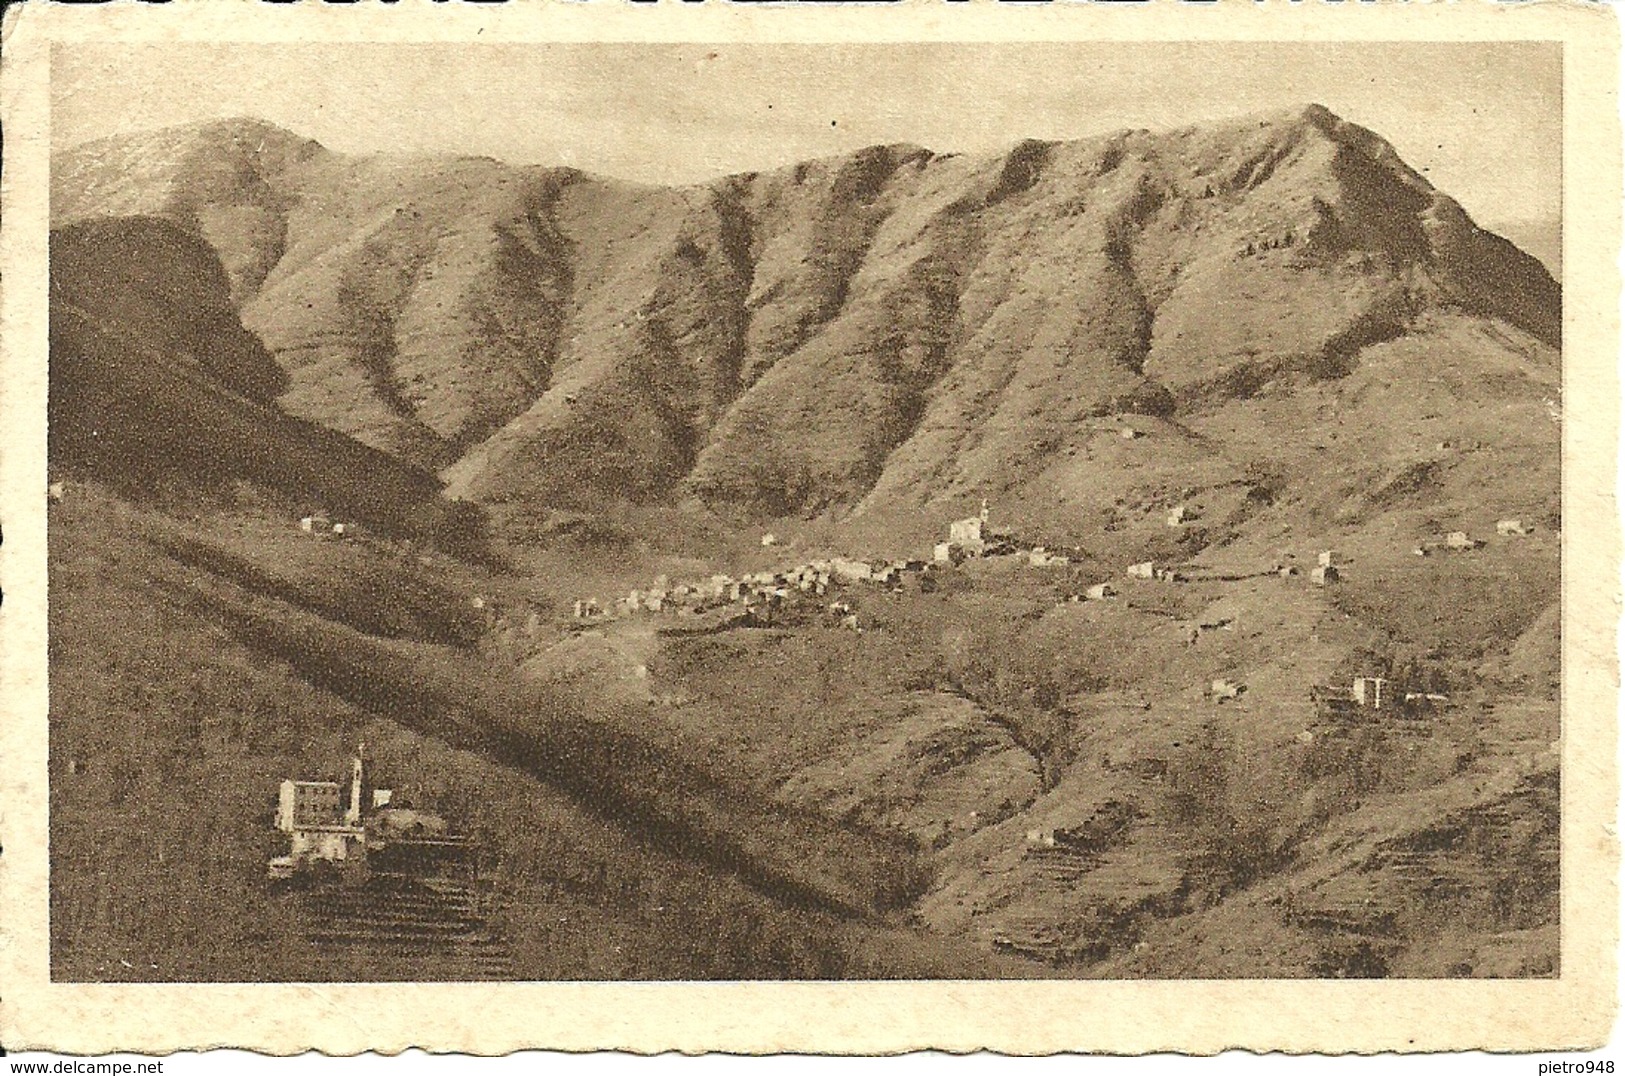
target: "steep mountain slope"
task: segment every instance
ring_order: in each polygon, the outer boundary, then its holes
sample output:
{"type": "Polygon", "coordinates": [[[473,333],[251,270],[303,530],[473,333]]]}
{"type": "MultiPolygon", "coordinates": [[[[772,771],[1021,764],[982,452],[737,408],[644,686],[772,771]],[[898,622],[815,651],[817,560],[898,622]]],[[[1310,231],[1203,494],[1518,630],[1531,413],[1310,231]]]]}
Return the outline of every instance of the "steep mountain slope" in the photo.
{"type": "MultiPolygon", "coordinates": [[[[137,216],[93,219],[53,231],[49,250],[53,303],[74,309],[83,319],[143,343],[155,353],[181,356],[195,364],[200,373],[228,390],[261,404],[274,400],[286,387],[287,379],[258,338],[245,330],[229,300],[227,276],[213,248],[193,233],[160,218],[137,216]]],[[[72,371],[64,368],[60,382],[70,381],[72,371]]]]}
{"type": "Polygon", "coordinates": [[[191,232],[158,217],[95,218],[51,232],[50,453],[57,474],[88,473],[134,493],[150,495],[167,481],[216,486],[247,479],[305,499],[305,509],[324,507],[391,532],[429,538],[473,552],[482,535],[477,510],[445,501],[436,476],[320,425],[289,416],[274,403],[288,379],[229,305],[227,277],[213,249],[191,232]]]}
{"type": "Polygon", "coordinates": [[[287,213],[296,200],[287,177],[304,163],[328,155],[320,145],[259,120],[195,124],[120,139],[91,142],[52,161],[52,223],[59,225],[94,216],[160,215],[202,236],[219,254],[230,279],[231,297],[239,304],[256,291],[287,248],[287,213]]]}
{"type": "Polygon", "coordinates": [[[637,187],[561,169],[515,168],[480,159],[345,158],[258,123],[232,122],[80,147],[66,155],[55,177],[58,220],[132,209],[162,214],[201,233],[221,250],[245,317],[289,375],[283,406],[422,465],[442,467],[454,493],[517,510],[697,496],[715,506],[768,515],[893,506],[1007,490],[1054,464],[1079,426],[1114,414],[1197,414],[1230,400],[1346,376],[1367,346],[1410,333],[1426,315],[1451,310],[1511,327],[1552,349],[1559,343],[1558,287],[1537,261],[1477,227],[1372,133],[1315,106],[1222,126],[1018,146],[1000,157],[967,157],[893,145],[680,190],[637,187]]]}

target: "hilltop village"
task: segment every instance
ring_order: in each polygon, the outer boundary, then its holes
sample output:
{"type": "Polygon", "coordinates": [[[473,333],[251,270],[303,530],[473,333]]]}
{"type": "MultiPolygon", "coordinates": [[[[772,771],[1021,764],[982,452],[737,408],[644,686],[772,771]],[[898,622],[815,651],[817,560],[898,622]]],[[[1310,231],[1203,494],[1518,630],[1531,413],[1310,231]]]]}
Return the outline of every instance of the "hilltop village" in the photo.
{"type": "MultiPolygon", "coordinates": [[[[639,614],[659,614],[681,618],[723,612],[711,626],[770,624],[790,610],[828,596],[833,588],[866,587],[877,591],[900,590],[910,583],[929,593],[940,574],[977,557],[1041,569],[1064,567],[1083,562],[1080,549],[1031,541],[992,527],[986,501],[980,515],[951,522],[946,540],[936,543],[929,557],[873,561],[835,556],[735,577],[720,573],[703,580],[675,580],[659,575],[647,589],[637,589],[605,605],[595,596],[574,600],[571,613],[576,621],[593,622],[639,614]]],[[[1222,575],[1196,566],[1147,560],[1127,565],[1123,573],[1127,579],[1176,583],[1192,581],[1233,581],[1252,577],[1246,574],[1222,575]]],[[[1319,550],[1307,576],[1313,585],[1322,587],[1342,583],[1346,569],[1333,550],[1319,550]]],[[[1486,542],[1457,531],[1414,547],[1413,554],[1424,557],[1438,551],[1468,551],[1484,547],[1486,542]]],[[[1120,596],[1112,580],[1103,580],[1062,596],[1066,602],[1109,600],[1120,596]]],[[[836,600],[823,608],[847,627],[861,631],[863,626],[850,601],[836,600]]],[[[1301,574],[1290,553],[1280,560],[1251,574],[1289,578],[1301,574]]],[[[1518,519],[1497,522],[1497,537],[1518,537],[1532,533],[1518,519]]],[[[1168,512],[1168,526],[1182,526],[1200,517],[1183,505],[1168,512]]],[[[775,534],[762,535],[764,548],[778,544],[775,534]]],[[[478,608],[485,608],[484,598],[474,598],[478,608]]]]}
{"type": "MultiPolygon", "coordinates": [[[[831,556],[734,576],[720,573],[693,580],[659,575],[648,585],[606,602],[595,595],[573,599],[564,625],[568,631],[592,630],[620,620],[652,620],[659,635],[673,637],[709,634],[743,628],[805,624],[821,620],[861,634],[870,628],[862,612],[865,599],[909,589],[931,594],[947,575],[972,560],[1032,570],[1060,569],[1089,562],[1083,549],[1021,536],[995,525],[986,498],[979,514],[949,522],[946,535],[924,556],[874,560],[831,556]]],[[[1350,564],[1333,549],[1306,551],[1301,569],[1296,552],[1281,550],[1279,558],[1250,572],[1222,572],[1192,563],[1148,560],[1126,564],[1121,575],[1061,590],[1056,599],[1063,603],[1133,600],[1132,588],[1140,584],[1229,583],[1272,576],[1288,582],[1303,575],[1314,588],[1359,584],[1348,576],[1350,564]]],[[[1385,678],[1361,675],[1342,693],[1316,687],[1314,698],[1345,714],[1349,704],[1366,709],[1436,707],[1448,701],[1437,692],[1404,691],[1394,699],[1385,678]]],[[[522,622],[492,597],[473,595],[468,605],[498,637],[534,639],[545,619],[541,609],[525,610],[522,622]]],[[[357,523],[336,521],[319,512],[300,518],[300,531],[317,537],[366,542],[372,540],[357,523]]],[[[1418,557],[1482,550],[1489,543],[1462,530],[1416,544],[1409,552],[1418,557]]],[[[1247,687],[1232,678],[1219,678],[1204,687],[1205,695],[1218,704],[1238,697],[1247,687]]],[[[1164,512],[1168,528],[1185,528],[1203,519],[1200,507],[1179,503],[1164,512]]],[[[1534,532],[1519,519],[1500,519],[1494,528],[1498,540],[1516,540],[1534,532]]],[[[1188,642],[1194,645],[1204,632],[1231,629],[1228,618],[1188,624],[1188,642]]],[[[770,531],[759,538],[762,549],[779,548],[781,539],[770,531]]],[[[1125,428],[1123,436],[1142,437],[1139,431],[1125,428]]],[[[60,484],[55,484],[52,499],[60,497],[60,484]]]]}
{"type": "MultiPolygon", "coordinates": [[[[799,624],[821,619],[861,634],[867,627],[862,610],[865,598],[913,589],[930,594],[948,574],[972,559],[1027,569],[1059,569],[1086,562],[1083,549],[1032,540],[994,526],[985,498],[980,514],[950,522],[945,539],[934,544],[929,556],[865,561],[837,555],[740,575],[715,574],[703,579],[675,580],[665,575],[606,604],[596,596],[574,599],[569,617],[576,630],[586,630],[627,618],[652,618],[659,634],[671,636],[708,634],[738,628],[799,624]]],[[[1223,573],[1198,565],[1150,560],[1125,565],[1120,579],[1106,579],[1063,590],[1057,597],[1063,603],[1133,600],[1132,588],[1143,583],[1235,582],[1263,576],[1291,580],[1303,575],[1314,588],[1358,584],[1347,575],[1350,565],[1333,550],[1313,550],[1314,563],[1301,570],[1292,551],[1250,573],[1223,573]]],[[[1405,692],[1398,701],[1387,696],[1388,680],[1373,676],[1356,677],[1345,698],[1364,708],[1443,704],[1445,697],[1437,693],[1405,692]]],[[[1416,545],[1410,552],[1417,556],[1475,551],[1489,544],[1461,530],[1416,545]]],[[[1215,703],[1237,698],[1246,687],[1229,678],[1213,680],[1205,691],[1215,703]]],[[[1166,512],[1167,527],[1183,527],[1200,519],[1200,510],[1180,504],[1166,512]]],[[[1520,519],[1497,520],[1496,537],[1513,540],[1533,532],[1520,519]]],[[[508,618],[485,598],[477,595],[470,604],[489,616],[494,628],[509,627],[508,618]]],[[[1189,624],[1189,643],[1194,644],[1204,632],[1232,628],[1229,619],[1189,624]]],[[[535,635],[541,614],[529,613],[527,635],[535,635]]],[[[763,548],[777,547],[779,539],[770,532],[760,537],[763,548]]]]}

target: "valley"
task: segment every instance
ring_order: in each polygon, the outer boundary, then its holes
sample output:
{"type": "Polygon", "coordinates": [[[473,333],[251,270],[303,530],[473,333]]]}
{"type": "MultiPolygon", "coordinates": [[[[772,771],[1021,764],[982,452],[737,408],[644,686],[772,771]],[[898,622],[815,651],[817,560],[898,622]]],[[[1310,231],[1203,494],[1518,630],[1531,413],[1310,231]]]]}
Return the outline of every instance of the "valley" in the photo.
{"type": "Polygon", "coordinates": [[[74,147],[53,169],[50,572],[52,977],[69,980],[1428,977],[1558,975],[1562,379],[1559,286],[1538,261],[1474,223],[1372,133],[1312,106],[1225,125],[1016,146],[994,158],[891,146],[673,189],[475,158],[348,157],[258,120],[205,124],[74,147]],[[332,949],[265,876],[277,781],[337,770],[362,739],[388,779],[478,838],[490,891],[469,950],[380,968],[332,949]],[[1389,704],[1357,704],[1357,682],[1376,678],[1389,704]]]}

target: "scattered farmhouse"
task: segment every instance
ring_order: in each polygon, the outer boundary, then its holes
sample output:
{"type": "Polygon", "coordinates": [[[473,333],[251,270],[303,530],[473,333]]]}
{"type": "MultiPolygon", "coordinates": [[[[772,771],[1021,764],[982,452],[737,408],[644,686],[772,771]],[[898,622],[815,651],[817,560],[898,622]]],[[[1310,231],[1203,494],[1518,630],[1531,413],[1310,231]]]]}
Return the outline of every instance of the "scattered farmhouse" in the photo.
{"type": "Polygon", "coordinates": [[[1179,505],[1170,510],[1166,518],[1167,525],[1171,527],[1178,527],[1194,521],[1200,518],[1200,514],[1193,508],[1187,505],[1179,505]]]}
{"type": "Polygon", "coordinates": [[[1382,709],[1385,703],[1391,702],[1388,679],[1380,677],[1358,677],[1353,680],[1351,696],[1359,706],[1371,709],[1382,709]]]}
{"type": "Polygon", "coordinates": [[[957,547],[970,555],[980,555],[985,547],[983,532],[985,519],[981,517],[971,517],[955,521],[950,526],[949,543],[951,547],[957,547]]]}
{"type": "Polygon", "coordinates": [[[353,522],[335,521],[323,514],[316,513],[300,518],[299,525],[301,531],[319,537],[327,537],[352,538],[357,536],[357,527],[353,522]]]}

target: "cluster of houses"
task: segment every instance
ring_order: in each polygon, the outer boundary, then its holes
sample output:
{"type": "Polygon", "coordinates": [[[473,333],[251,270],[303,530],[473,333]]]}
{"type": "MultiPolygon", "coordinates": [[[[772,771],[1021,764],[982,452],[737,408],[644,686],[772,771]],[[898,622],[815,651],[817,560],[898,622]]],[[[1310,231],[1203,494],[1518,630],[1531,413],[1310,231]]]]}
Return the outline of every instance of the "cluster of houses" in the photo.
{"type": "Polygon", "coordinates": [[[1295,242],[1295,234],[1290,230],[1279,236],[1273,236],[1250,240],[1246,243],[1241,252],[1245,256],[1251,256],[1264,251],[1291,248],[1295,242]]]}
{"type": "MultiPolygon", "coordinates": [[[[573,613],[576,620],[593,621],[638,614],[694,615],[727,608],[760,621],[772,621],[787,605],[830,597],[833,589],[861,585],[898,590],[910,576],[923,579],[943,566],[960,563],[966,558],[1018,550],[1008,538],[994,535],[987,529],[988,513],[985,501],[981,515],[950,524],[948,541],[936,544],[932,559],[914,558],[867,560],[837,556],[812,560],[798,565],[735,576],[717,573],[704,580],[674,582],[666,575],[657,576],[650,587],[632,590],[606,608],[593,597],[574,602],[573,613]]],[[[833,600],[822,610],[847,627],[860,628],[857,616],[849,601],[833,600]]],[[[1033,565],[1066,564],[1069,558],[1039,546],[1023,551],[1033,565]]],[[[763,547],[778,545],[776,536],[763,535],[763,547]]]]}
{"type": "MultiPolygon", "coordinates": [[[[911,558],[872,561],[835,556],[784,568],[732,576],[718,573],[704,580],[673,583],[666,575],[658,576],[649,588],[634,590],[605,609],[595,598],[580,599],[574,603],[574,618],[589,621],[641,613],[692,615],[729,607],[758,619],[770,622],[789,602],[827,597],[832,588],[867,585],[893,590],[900,589],[908,577],[920,577],[926,587],[931,573],[973,557],[1020,555],[1034,568],[1072,564],[1068,554],[1039,545],[1025,546],[1006,535],[993,533],[988,525],[988,511],[985,501],[980,515],[951,522],[947,540],[936,544],[931,559],[911,558]]],[[[848,627],[858,628],[857,616],[848,601],[831,601],[825,611],[848,627]]],[[[1071,600],[1099,600],[1117,595],[1111,583],[1100,583],[1071,600]]]]}
{"type": "MultiPolygon", "coordinates": [[[[1450,705],[1450,697],[1443,693],[1411,690],[1399,691],[1388,677],[1364,675],[1355,677],[1350,688],[1315,687],[1310,690],[1310,700],[1316,704],[1322,733],[1332,733],[1349,728],[1352,724],[1396,718],[1402,719],[1397,728],[1413,724],[1412,720],[1442,710],[1450,705]]],[[[1310,730],[1299,738],[1311,743],[1316,734],[1310,730]]],[[[1425,727],[1413,726],[1412,731],[1425,727]]]]}
{"type": "MultiPolygon", "coordinates": [[[[788,606],[818,599],[819,611],[848,627],[861,630],[858,617],[849,600],[823,601],[833,588],[864,584],[898,591],[908,576],[921,576],[920,587],[930,589],[932,574],[971,558],[1018,557],[1033,567],[1065,566],[1077,561],[1068,551],[1025,542],[991,528],[985,499],[980,514],[950,522],[946,539],[934,544],[931,558],[871,561],[839,557],[813,560],[795,566],[740,575],[716,574],[704,580],[675,582],[662,574],[649,587],[634,590],[605,607],[594,597],[575,601],[572,614],[577,621],[594,622],[637,614],[695,615],[726,609],[735,621],[773,623],[788,606]]],[[[1191,579],[1190,569],[1147,560],[1125,566],[1129,578],[1183,584],[1191,579]]],[[[1343,570],[1336,550],[1321,550],[1308,574],[1311,585],[1326,587],[1341,583],[1343,570]]],[[[1063,597],[1062,602],[1075,603],[1111,600],[1119,595],[1118,587],[1105,580],[1063,597]]],[[[1459,531],[1448,534],[1442,542],[1416,547],[1421,556],[1438,547],[1454,550],[1478,548],[1484,544],[1459,531]]],[[[1246,688],[1225,679],[1212,682],[1208,693],[1218,701],[1237,698],[1246,688]]],[[[1200,518],[1200,508],[1181,504],[1168,511],[1167,524],[1177,527],[1200,518]]],[[[1518,519],[1504,519],[1497,522],[1497,535],[1513,536],[1531,533],[1518,519]]],[[[1288,578],[1300,575],[1297,565],[1279,561],[1261,574],[1288,578]]],[[[776,535],[765,534],[761,544],[766,547],[779,545],[776,535]]]]}
{"type": "MultiPolygon", "coordinates": [[[[761,621],[771,621],[789,601],[825,597],[831,588],[863,584],[898,590],[909,575],[925,576],[972,558],[1019,557],[1034,568],[1065,566],[1076,562],[1068,551],[1025,542],[991,528],[985,499],[980,514],[950,522],[946,539],[934,544],[931,558],[871,561],[839,557],[814,560],[791,567],[732,576],[718,573],[704,580],[677,582],[662,574],[647,588],[635,589],[606,607],[595,597],[577,599],[572,607],[575,620],[593,622],[636,614],[692,615],[730,607],[761,621]]],[[[1145,561],[1127,565],[1126,574],[1131,578],[1179,583],[1191,578],[1185,569],[1145,561]]],[[[1321,551],[1310,580],[1319,587],[1337,583],[1340,577],[1334,551],[1321,551]]],[[[1118,587],[1105,580],[1062,598],[1066,602],[1102,601],[1118,597],[1118,587]]],[[[857,618],[846,602],[831,602],[826,612],[855,627],[857,618]]],[[[1195,509],[1180,506],[1169,515],[1170,524],[1199,518],[1195,509]]],[[[1297,567],[1278,563],[1267,574],[1297,575],[1297,567]]],[[[774,535],[764,535],[763,546],[778,544],[774,535]]]]}
{"type": "MultiPolygon", "coordinates": [[[[1144,561],[1128,565],[1124,572],[1131,578],[1177,583],[1190,581],[1192,577],[1186,569],[1172,566],[1159,566],[1155,561],[1144,561]]],[[[1323,587],[1337,583],[1342,579],[1336,552],[1331,550],[1321,550],[1317,556],[1317,563],[1310,573],[1310,580],[1314,585],[1323,587]]],[[[1266,571],[1257,574],[1278,576],[1283,579],[1299,576],[1299,570],[1296,565],[1278,561],[1266,571]]],[[[1092,593],[1100,588],[1091,588],[1091,597],[1108,597],[1115,593],[1108,585],[1105,591],[1099,594],[1092,593]]],[[[1242,578],[1240,576],[1218,576],[1224,579],[1242,578]]]]}
{"type": "MultiPolygon", "coordinates": [[[[1411,691],[1397,692],[1392,681],[1384,677],[1363,675],[1354,677],[1348,690],[1333,688],[1316,688],[1311,691],[1311,700],[1319,703],[1323,712],[1334,715],[1351,715],[1364,711],[1377,711],[1408,716],[1431,712],[1449,705],[1449,697],[1443,693],[1411,691]]],[[[1237,699],[1246,691],[1245,685],[1231,678],[1215,678],[1206,694],[1216,705],[1237,699]]]]}
{"type": "MultiPolygon", "coordinates": [[[[764,621],[772,620],[789,603],[826,597],[833,588],[862,584],[891,588],[900,587],[905,577],[925,572],[929,565],[922,559],[871,561],[832,556],[789,567],[740,575],[716,574],[702,581],[674,582],[664,575],[656,577],[651,587],[632,590],[605,610],[593,597],[575,602],[574,615],[579,621],[640,614],[693,615],[728,608],[764,621]]],[[[827,612],[854,628],[857,620],[848,602],[830,602],[827,612]]]]}
{"type": "MultiPolygon", "coordinates": [[[[972,558],[996,556],[1021,556],[1033,567],[1063,566],[1073,562],[1067,553],[1040,545],[1029,545],[990,529],[988,505],[984,501],[979,515],[950,522],[947,540],[935,544],[930,559],[910,558],[871,561],[836,556],[814,560],[791,567],[750,573],[737,577],[721,574],[699,581],[673,583],[667,576],[659,576],[648,589],[634,590],[614,603],[610,612],[602,609],[593,598],[576,603],[576,619],[594,620],[616,615],[644,613],[691,614],[732,606],[759,619],[771,619],[787,602],[826,597],[831,589],[863,584],[897,591],[909,577],[918,577],[926,588],[933,573],[972,558]]],[[[859,626],[849,602],[832,601],[825,610],[850,628],[859,626]]],[[[1110,583],[1095,585],[1076,600],[1107,598],[1117,593],[1110,583]]],[[[763,535],[763,546],[777,545],[775,536],[763,535]]]]}

